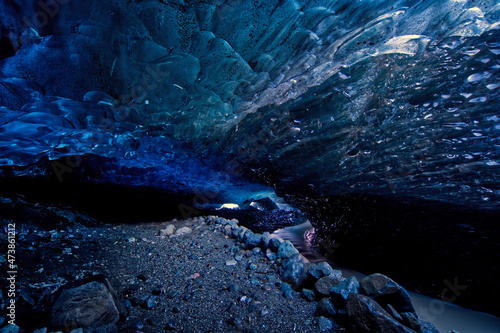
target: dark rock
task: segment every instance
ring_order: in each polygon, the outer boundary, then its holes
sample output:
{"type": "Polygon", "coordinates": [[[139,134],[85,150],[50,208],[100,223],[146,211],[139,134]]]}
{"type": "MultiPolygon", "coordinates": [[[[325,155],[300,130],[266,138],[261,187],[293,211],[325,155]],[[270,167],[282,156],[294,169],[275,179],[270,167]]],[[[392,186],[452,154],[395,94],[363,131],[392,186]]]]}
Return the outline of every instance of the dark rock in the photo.
{"type": "Polygon", "coordinates": [[[335,286],[336,286],[342,282],[342,278],[335,275],[329,275],[319,279],[316,283],[315,286],[316,291],[323,295],[328,296],[330,295],[330,290],[335,286]]]}
{"type": "Polygon", "coordinates": [[[231,292],[235,292],[239,291],[240,288],[239,287],[237,284],[231,284],[230,286],[229,284],[228,290],[231,292]]]}
{"type": "Polygon", "coordinates": [[[322,316],[318,318],[318,324],[320,332],[323,332],[331,330],[333,328],[333,324],[332,321],[322,316]]]}
{"type": "Polygon", "coordinates": [[[277,253],[277,258],[282,259],[290,259],[294,256],[298,255],[300,253],[299,252],[293,245],[290,241],[284,241],[279,247],[277,253]]]}
{"type": "Polygon", "coordinates": [[[261,244],[262,239],[262,235],[257,233],[252,235],[246,239],[246,247],[250,249],[255,247],[259,247],[261,244]]]}
{"type": "Polygon", "coordinates": [[[266,251],[266,257],[271,261],[275,261],[276,259],[276,254],[271,251],[272,250],[268,248],[266,251]]]}
{"type": "Polygon", "coordinates": [[[263,249],[267,249],[269,247],[269,243],[271,239],[270,233],[269,232],[265,232],[262,234],[262,238],[261,243],[263,249]]]}
{"type": "Polygon", "coordinates": [[[139,286],[136,284],[130,284],[124,289],[123,294],[126,295],[130,295],[138,291],[139,290],[139,286]]]}
{"type": "Polygon", "coordinates": [[[398,321],[401,323],[405,323],[403,321],[403,319],[401,316],[392,305],[388,304],[383,308],[388,312],[388,313],[398,321]]]}
{"type": "Polygon", "coordinates": [[[148,310],[154,308],[156,305],[156,300],[155,296],[151,295],[145,301],[143,305],[144,308],[148,310]]]}
{"type": "Polygon", "coordinates": [[[404,312],[399,315],[402,317],[402,323],[407,326],[419,332],[420,333],[439,333],[439,332],[434,325],[421,319],[417,314],[410,312],[404,312]]]}
{"type": "Polygon", "coordinates": [[[179,294],[180,296],[180,292],[178,291],[173,291],[169,292],[166,294],[167,298],[172,299],[178,296],[179,294]]]}
{"type": "Polygon", "coordinates": [[[143,281],[147,281],[149,278],[146,274],[142,273],[140,273],[137,277],[138,279],[143,281]]]}
{"type": "Polygon", "coordinates": [[[360,286],[359,293],[371,297],[376,301],[383,306],[390,304],[400,313],[405,312],[411,312],[415,313],[411,300],[407,291],[390,278],[384,275],[376,273],[363,278],[360,282],[360,286]]]}
{"type": "Polygon", "coordinates": [[[279,269],[279,273],[283,281],[291,284],[294,289],[299,287],[304,277],[304,264],[299,261],[299,257],[298,256],[284,261],[279,269]]]}
{"type": "Polygon", "coordinates": [[[160,295],[165,293],[166,291],[164,287],[160,285],[156,286],[152,291],[152,294],[155,295],[160,295]]]}
{"type": "Polygon", "coordinates": [[[331,301],[328,297],[323,297],[318,303],[315,314],[317,316],[323,316],[331,318],[335,316],[337,312],[334,306],[331,301]]]}
{"type": "Polygon", "coordinates": [[[16,325],[13,325],[9,324],[1,329],[0,328],[0,333],[18,333],[20,329],[20,327],[16,325]]]}
{"type": "Polygon", "coordinates": [[[316,297],[314,291],[309,289],[303,289],[301,294],[303,298],[309,301],[314,301],[316,297]]]}
{"type": "Polygon", "coordinates": [[[350,320],[353,330],[357,332],[373,332],[396,333],[415,333],[415,331],[404,326],[387,313],[379,304],[367,296],[351,293],[348,298],[345,305],[346,313],[350,320]]]}
{"type": "Polygon", "coordinates": [[[283,242],[280,238],[276,237],[272,237],[269,242],[269,247],[272,251],[276,252],[282,243],[283,242]]]}
{"type": "Polygon", "coordinates": [[[254,263],[249,263],[247,267],[248,270],[255,270],[257,269],[257,265],[254,263]]]}
{"type": "Polygon", "coordinates": [[[330,294],[335,301],[343,302],[343,301],[347,300],[348,297],[350,293],[358,293],[359,288],[360,284],[356,278],[356,277],[352,276],[347,279],[343,281],[339,284],[335,286],[330,289],[330,294]]]}
{"type": "Polygon", "coordinates": [[[173,318],[171,319],[167,322],[167,323],[165,327],[165,330],[171,331],[176,329],[177,325],[177,321],[173,318]]]}
{"type": "Polygon", "coordinates": [[[181,311],[179,307],[175,306],[172,308],[172,312],[175,313],[180,313],[181,311]]]}
{"type": "Polygon", "coordinates": [[[69,327],[66,325],[77,325],[81,327],[98,327],[116,323],[119,319],[120,315],[124,315],[126,311],[123,305],[118,299],[110,284],[105,277],[101,275],[97,275],[92,278],[75,282],[62,287],[59,291],[51,313],[51,324],[57,328],[69,327]]]}

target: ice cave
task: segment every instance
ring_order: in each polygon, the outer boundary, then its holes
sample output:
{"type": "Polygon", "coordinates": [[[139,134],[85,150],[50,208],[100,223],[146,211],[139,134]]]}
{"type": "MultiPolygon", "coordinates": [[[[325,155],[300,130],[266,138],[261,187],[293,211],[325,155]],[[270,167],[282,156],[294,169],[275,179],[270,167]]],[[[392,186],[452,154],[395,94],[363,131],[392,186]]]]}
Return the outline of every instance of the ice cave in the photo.
{"type": "Polygon", "coordinates": [[[500,15],[499,0],[57,0],[2,0],[0,4],[0,220],[2,227],[0,261],[0,333],[97,332],[421,332],[500,333],[500,15]]]}

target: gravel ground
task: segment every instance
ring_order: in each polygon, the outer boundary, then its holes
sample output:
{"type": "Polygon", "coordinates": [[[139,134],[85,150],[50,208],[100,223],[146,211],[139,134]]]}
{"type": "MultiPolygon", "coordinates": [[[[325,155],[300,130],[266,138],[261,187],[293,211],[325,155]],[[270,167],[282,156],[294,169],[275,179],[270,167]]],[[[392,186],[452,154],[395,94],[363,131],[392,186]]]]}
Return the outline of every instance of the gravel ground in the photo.
{"type": "MultiPolygon", "coordinates": [[[[79,215],[69,210],[53,209],[51,213],[63,217],[72,223],[38,224],[36,214],[32,214],[23,221],[3,219],[2,225],[15,221],[18,234],[16,261],[19,267],[17,286],[22,295],[17,316],[17,323],[26,333],[45,326],[50,308],[50,303],[36,301],[42,290],[55,289],[60,285],[97,274],[105,274],[128,309],[128,315],[117,323],[118,332],[160,332],[167,331],[190,332],[319,332],[318,320],[314,315],[318,303],[305,301],[299,293],[293,292],[291,298],[284,296],[281,281],[276,271],[276,265],[261,252],[244,250],[244,245],[225,235],[221,226],[199,218],[152,223],[106,225],[79,215]],[[177,237],[161,236],[159,232],[171,224],[177,229],[188,227],[192,232],[177,237]],[[35,306],[23,306],[23,301],[29,304],[30,297],[35,300],[35,306]]],[[[2,244],[7,236],[2,234],[2,244]]]]}

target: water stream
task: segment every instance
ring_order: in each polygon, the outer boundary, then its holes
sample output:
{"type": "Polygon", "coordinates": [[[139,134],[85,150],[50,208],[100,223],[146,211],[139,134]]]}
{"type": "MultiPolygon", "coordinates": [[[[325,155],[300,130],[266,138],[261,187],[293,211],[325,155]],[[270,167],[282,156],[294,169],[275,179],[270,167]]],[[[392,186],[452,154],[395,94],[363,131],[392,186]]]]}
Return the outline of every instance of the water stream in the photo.
{"type": "MultiPolygon", "coordinates": [[[[463,333],[496,333],[500,332],[500,318],[484,313],[468,309],[430,297],[413,292],[409,292],[413,304],[418,314],[425,320],[430,322],[435,325],[438,330],[443,333],[453,330],[463,333]]],[[[311,249],[306,242],[304,236],[305,232],[314,227],[308,222],[299,225],[277,230],[273,234],[286,240],[291,241],[298,250],[311,262],[324,261],[328,261],[333,268],[341,270],[344,277],[355,276],[358,280],[367,275],[331,261],[322,256],[311,249]]]]}

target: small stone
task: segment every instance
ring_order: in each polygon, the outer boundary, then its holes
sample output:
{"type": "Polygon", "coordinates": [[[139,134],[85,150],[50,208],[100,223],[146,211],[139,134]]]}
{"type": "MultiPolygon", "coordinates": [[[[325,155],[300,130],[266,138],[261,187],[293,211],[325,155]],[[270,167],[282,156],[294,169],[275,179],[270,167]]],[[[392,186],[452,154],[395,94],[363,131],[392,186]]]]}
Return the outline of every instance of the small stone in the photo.
{"type": "Polygon", "coordinates": [[[249,248],[259,247],[261,244],[262,239],[262,235],[257,233],[255,234],[253,234],[246,239],[246,247],[249,248]]]}
{"type": "Polygon", "coordinates": [[[230,286],[229,284],[228,290],[231,292],[235,292],[239,291],[240,288],[239,287],[237,284],[231,284],[230,286]]]}
{"type": "Polygon", "coordinates": [[[71,330],[70,333],[84,333],[84,332],[83,328],[76,328],[78,329],[71,330]]]}
{"type": "Polygon", "coordinates": [[[303,289],[301,295],[303,298],[309,301],[314,301],[315,299],[315,294],[313,290],[307,289],[303,289]]]}
{"type": "Polygon", "coordinates": [[[323,277],[316,282],[315,287],[316,291],[323,295],[328,296],[330,295],[330,289],[335,286],[341,283],[342,282],[341,278],[338,277],[333,275],[329,275],[324,277],[323,277]]]}
{"type": "Polygon", "coordinates": [[[192,231],[192,229],[188,227],[182,227],[175,232],[174,236],[176,237],[180,237],[191,233],[192,231]]]}
{"type": "Polygon", "coordinates": [[[331,330],[333,328],[333,324],[332,321],[322,316],[318,318],[318,325],[321,332],[323,332],[331,330]]]}
{"type": "Polygon", "coordinates": [[[68,255],[71,254],[72,250],[71,248],[65,248],[62,250],[62,254],[64,255],[68,255]]]}
{"type": "Polygon", "coordinates": [[[289,259],[293,257],[294,256],[299,254],[299,252],[293,245],[290,241],[284,241],[279,247],[277,253],[277,258],[282,259],[289,259]]]}
{"type": "Polygon", "coordinates": [[[226,266],[233,266],[237,264],[237,261],[233,259],[229,260],[226,260],[226,266]]]}
{"type": "Polygon", "coordinates": [[[255,270],[257,269],[257,265],[253,263],[249,263],[247,267],[248,270],[255,270]]]}
{"type": "Polygon", "coordinates": [[[180,313],[181,311],[179,307],[175,306],[172,308],[172,312],[175,313],[180,313]]]}
{"type": "Polygon", "coordinates": [[[167,322],[167,323],[165,327],[165,330],[171,331],[176,329],[177,323],[175,319],[173,318],[171,319],[167,322]]]}
{"type": "Polygon", "coordinates": [[[172,299],[178,296],[179,294],[180,296],[180,292],[178,291],[170,291],[172,292],[168,292],[166,295],[166,296],[168,299],[172,299]]]}
{"type": "Polygon", "coordinates": [[[328,297],[324,297],[319,301],[317,306],[315,315],[319,316],[323,316],[331,318],[335,316],[337,312],[331,301],[328,297]]]}
{"type": "Polygon", "coordinates": [[[154,295],[158,295],[165,294],[166,290],[163,286],[159,285],[158,285],[152,290],[152,294],[154,295]]]}
{"type": "Polygon", "coordinates": [[[269,247],[272,251],[276,252],[282,243],[284,241],[280,238],[276,237],[272,237],[269,242],[269,247]]]}
{"type": "Polygon", "coordinates": [[[256,256],[263,255],[263,252],[261,248],[260,247],[257,247],[253,248],[251,252],[252,252],[252,254],[256,256]]]}
{"type": "Polygon", "coordinates": [[[262,238],[261,243],[263,249],[267,249],[269,246],[269,244],[271,237],[269,232],[265,232],[262,234],[262,238]]]}
{"type": "Polygon", "coordinates": [[[164,229],[166,234],[168,235],[172,235],[174,234],[176,229],[174,225],[172,224],[169,225],[164,229]]]}
{"type": "Polygon", "coordinates": [[[330,294],[336,302],[337,301],[346,301],[350,293],[358,293],[359,288],[360,284],[356,278],[356,277],[352,276],[347,279],[343,281],[339,284],[335,286],[330,289],[330,294]]]}
{"type": "Polygon", "coordinates": [[[149,278],[146,274],[142,273],[140,273],[137,277],[138,279],[143,281],[147,281],[149,278]]]}
{"type": "Polygon", "coordinates": [[[149,310],[155,307],[156,305],[156,300],[155,296],[152,295],[148,297],[144,303],[144,308],[148,310],[149,310]]]}
{"type": "Polygon", "coordinates": [[[268,248],[266,251],[266,257],[271,261],[275,261],[276,259],[276,254],[271,251],[272,250],[268,248]]]}
{"type": "Polygon", "coordinates": [[[138,330],[142,330],[143,329],[145,325],[143,321],[141,320],[139,320],[134,323],[134,327],[138,329],[138,330]]]}

